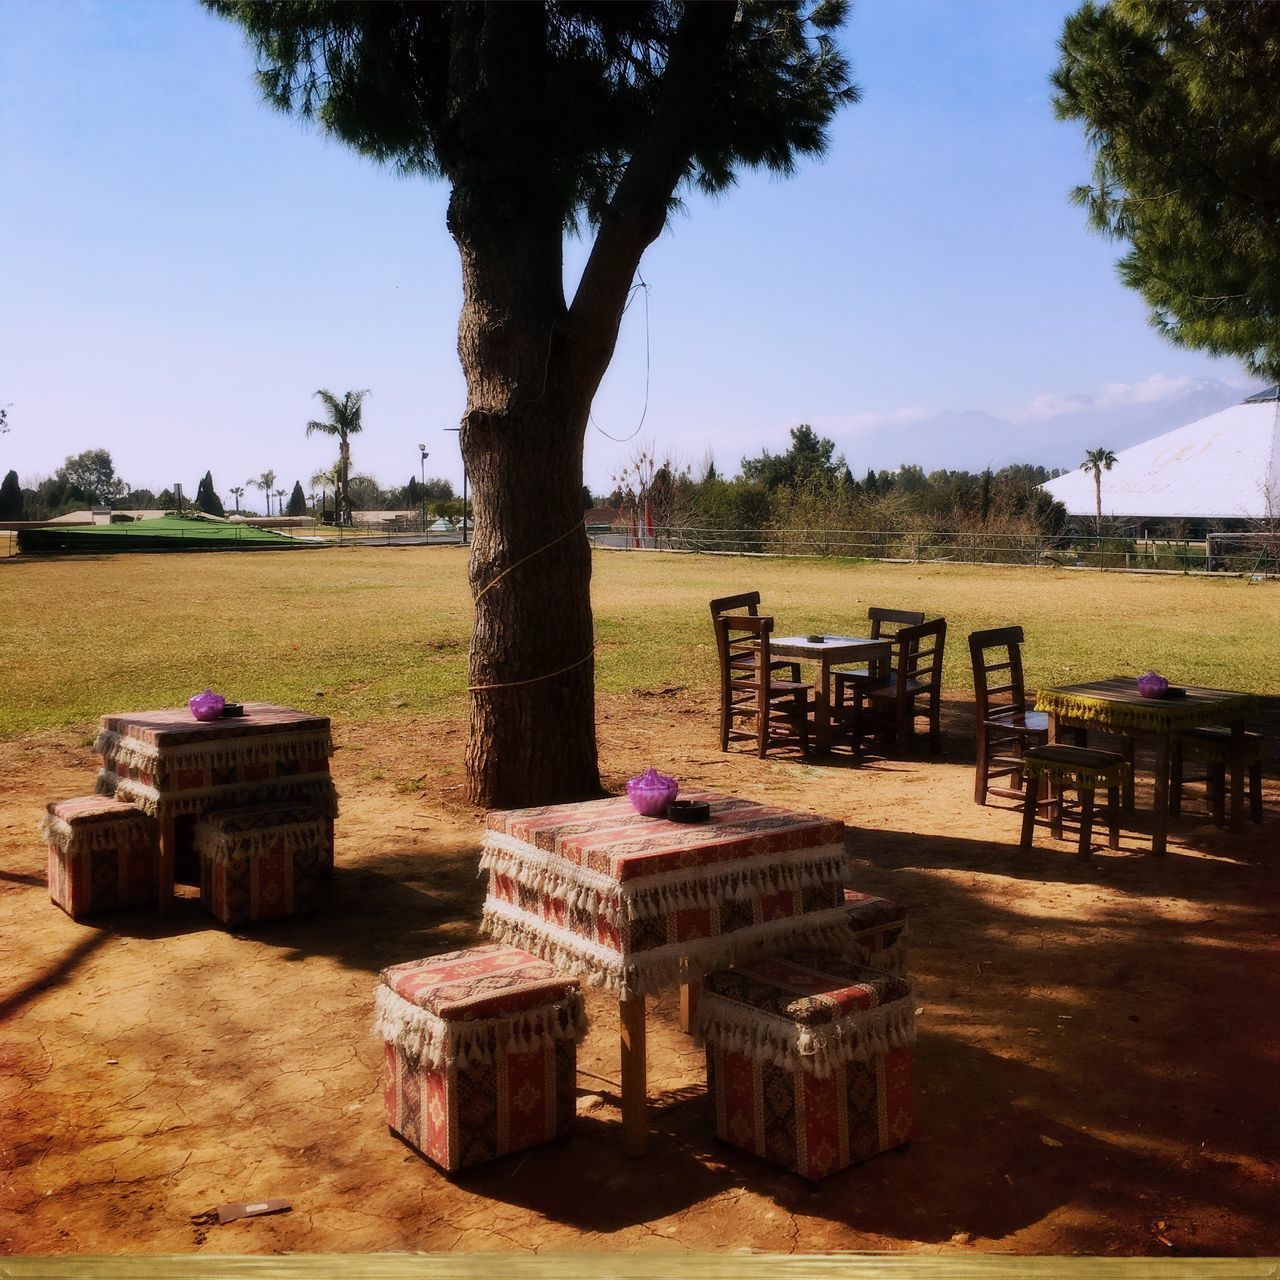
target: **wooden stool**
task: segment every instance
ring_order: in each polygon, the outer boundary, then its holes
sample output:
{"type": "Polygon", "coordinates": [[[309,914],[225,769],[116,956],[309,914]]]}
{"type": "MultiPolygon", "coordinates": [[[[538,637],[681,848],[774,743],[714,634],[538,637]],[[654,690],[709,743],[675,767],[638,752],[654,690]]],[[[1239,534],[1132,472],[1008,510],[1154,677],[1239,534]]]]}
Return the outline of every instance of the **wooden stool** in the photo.
{"type": "Polygon", "coordinates": [[[48,848],[48,883],[51,900],[75,919],[106,910],[156,904],[159,857],[159,824],[136,807],[107,796],[91,795],[49,803],[40,830],[48,848]]]}
{"type": "Polygon", "coordinates": [[[1088,860],[1090,856],[1095,792],[1106,787],[1108,798],[1109,847],[1118,849],[1121,790],[1130,774],[1130,765],[1124,754],[1061,744],[1049,744],[1030,748],[1024,752],[1023,775],[1026,781],[1020,844],[1024,850],[1032,848],[1036,811],[1039,806],[1049,807],[1051,831],[1055,838],[1062,838],[1062,792],[1069,787],[1077,790],[1080,807],[1079,859],[1088,860]],[[1046,796],[1039,798],[1041,779],[1046,783],[1046,796]]]}
{"type": "Polygon", "coordinates": [[[319,810],[303,803],[282,801],[215,810],[204,815],[195,825],[193,842],[200,866],[201,903],[228,927],[266,919],[298,915],[316,908],[324,882],[332,867],[332,823],[319,810]]]}
{"type": "Polygon", "coordinates": [[[826,953],[800,952],[782,958],[764,959],[706,976],[694,1032],[706,1049],[709,1092],[713,1101],[717,1137],[814,1181],[909,1140],[913,1124],[912,1063],[915,1007],[907,981],[826,953]]]}
{"type": "Polygon", "coordinates": [[[586,1030],[586,1014],[577,981],[523,950],[503,944],[487,944],[383,969],[376,992],[375,1032],[385,1041],[385,1108],[388,1127],[432,1162],[448,1172],[565,1135],[575,1118],[576,1048],[586,1030]]]}
{"type": "Polygon", "coordinates": [[[849,930],[849,944],[840,947],[841,953],[861,965],[905,978],[907,970],[907,912],[905,907],[894,901],[845,888],[842,893],[849,930]]]}
{"type": "MultiPolygon", "coordinates": [[[[1230,764],[1231,732],[1228,727],[1208,726],[1175,734],[1170,763],[1171,774],[1169,802],[1170,814],[1180,813],[1184,758],[1189,757],[1206,764],[1206,780],[1215,825],[1226,826],[1227,770],[1230,764]]],[[[1263,821],[1261,768],[1265,739],[1258,733],[1246,732],[1244,736],[1244,758],[1248,768],[1249,808],[1251,820],[1257,824],[1263,821]]]]}

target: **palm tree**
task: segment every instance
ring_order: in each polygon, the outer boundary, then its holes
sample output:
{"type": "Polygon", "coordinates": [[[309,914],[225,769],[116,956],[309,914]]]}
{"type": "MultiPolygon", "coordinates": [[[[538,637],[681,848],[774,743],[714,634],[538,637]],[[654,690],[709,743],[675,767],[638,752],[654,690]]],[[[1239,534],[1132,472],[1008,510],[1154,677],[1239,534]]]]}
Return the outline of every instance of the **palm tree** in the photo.
{"type": "Polygon", "coordinates": [[[283,500],[287,491],[281,489],[274,490],[277,501],[277,512],[280,516],[284,514],[284,505],[283,500]]]}
{"type": "Polygon", "coordinates": [[[369,390],[347,391],[340,401],[331,391],[320,389],[313,394],[322,401],[328,411],[328,419],[308,421],[305,432],[309,436],[316,432],[338,437],[339,445],[339,466],[340,474],[337,498],[339,523],[348,525],[352,522],[348,485],[350,465],[349,437],[361,431],[362,402],[369,390]]]}
{"type": "Polygon", "coordinates": [[[272,469],[264,472],[256,479],[250,479],[246,483],[261,490],[266,495],[267,516],[271,516],[271,495],[276,479],[276,474],[272,469]]]}
{"type": "Polygon", "coordinates": [[[232,486],[229,491],[234,498],[235,506],[235,514],[240,514],[239,509],[239,502],[245,491],[244,486],[232,486]]]}
{"type": "Polygon", "coordinates": [[[1102,522],[1101,477],[1104,470],[1109,471],[1116,464],[1117,456],[1111,449],[1097,448],[1087,451],[1082,469],[1094,475],[1096,499],[1096,534],[1101,537],[1102,522]]]}

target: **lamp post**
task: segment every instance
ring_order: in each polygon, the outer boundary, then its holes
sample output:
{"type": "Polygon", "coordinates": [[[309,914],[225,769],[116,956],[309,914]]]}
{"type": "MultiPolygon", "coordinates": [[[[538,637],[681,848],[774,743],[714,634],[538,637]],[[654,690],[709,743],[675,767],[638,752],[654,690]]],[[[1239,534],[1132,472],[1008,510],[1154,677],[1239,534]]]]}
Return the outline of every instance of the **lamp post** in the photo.
{"type": "Polygon", "coordinates": [[[421,470],[421,479],[422,489],[421,493],[422,523],[422,531],[425,537],[427,532],[426,517],[425,472],[425,463],[429,454],[424,444],[419,443],[421,470]]]}
{"type": "MultiPolygon", "coordinates": [[[[467,533],[467,510],[468,474],[464,453],[462,458],[463,466],[463,495],[461,545],[467,545],[468,538],[467,533]]],[[[459,433],[459,443],[461,449],[460,427],[458,428],[446,428],[445,431],[459,433]]]]}

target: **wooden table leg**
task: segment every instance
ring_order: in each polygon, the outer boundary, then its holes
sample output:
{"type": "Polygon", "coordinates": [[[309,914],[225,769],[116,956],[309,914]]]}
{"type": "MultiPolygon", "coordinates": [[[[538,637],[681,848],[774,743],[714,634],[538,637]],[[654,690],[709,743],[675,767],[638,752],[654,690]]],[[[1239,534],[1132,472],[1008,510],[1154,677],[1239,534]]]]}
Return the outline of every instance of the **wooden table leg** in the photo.
{"type": "Polygon", "coordinates": [[[1236,719],[1231,726],[1230,759],[1231,787],[1231,804],[1230,829],[1234,832],[1243,831],[1244,815],[1244,776],[1245,772],[1244,751],[1244,720],[1236,719]]]}
{"type": "Polygon", "coordinates": [[[686,980],[681,981],[680,988],[680,1030],[686,1034],[691,1032],[701,991],[702,983],[698,980],[686,980]]]}
{"type": "Polygon", "coordinates": [[[1152,849],[1153,855],[1164,855],[1166,851],[1169,816],[1169,794],[1171,751],[1171,733],[1167,730],[1155,734],[1153,841],[1152,849]]]}
{"type": "Polygon", "coordinates": [[[820,660],[820,680],[815,690],[814,707],[814,748],[820,755],[829,752],[831,744],[830,719],[830,687],[831,679],[830,664],[824,654],[820,660]]]}
{"type": "Polygon", "coordinates": [[[160,821],[160,851],[157,872],[157,910],[160,916],[168,915],[172,911],[174,896],[175,869],[177,845],[176,817],[167,817],[160,821]]]}
{"type": "Polygon", "coordinates": [[[630,998],[619,998],[621,1036],[621,1100],[624,1150],[628,1156],[640,1156],[647,1152],[649,1138],[646,1111],[647,1091],[647,1074],[645,1032],[645,997],[641,995],[630,998]]]}

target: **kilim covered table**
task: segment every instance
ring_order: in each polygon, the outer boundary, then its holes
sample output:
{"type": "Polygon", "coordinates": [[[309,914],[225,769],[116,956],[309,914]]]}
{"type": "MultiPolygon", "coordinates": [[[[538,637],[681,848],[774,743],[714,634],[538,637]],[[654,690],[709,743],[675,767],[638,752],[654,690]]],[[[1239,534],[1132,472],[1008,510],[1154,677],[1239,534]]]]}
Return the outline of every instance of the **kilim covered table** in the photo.
{"type": "Polygon", "coordinates": [[[491,936],[533,952],[570,974],[618,996],[622,1034],[621,1094],[627,1151],[636,1154],[646,1148],[645,996],[757,952],[840,943],[848,932],[841,887],[848,870],[842,822],[728,796],[685,795],[710,802],[710,821],[688,825],[638,815],[624,798],[489,813],[481,866],[489,875],[483,928],[491,936]]]}
{"type": "Polygon", "coordinates": [[[1174,733],[1207,725],[1225,725],[1231,728],[1230,764],[1232,777],[1232,830],[1243,829],[1244,725],[1255,709],[1254,698],[1246,693],[1188,686],[1183,697],[1146,698],[1139,694],[1134,679],[1116,678],[1083,684],[1040,689],[1035,708],[1049,714],[1049,741],[1057,742],[1061,727],[1088,728],[1125,736],[1143,734],[1155,738],[1153,854],[1166,853],[1169,806],[1170,751],[1174,733]]]}
{"type": "Polygon", "coordinates": [[[244,715],[198,722],[186,707],[103,716],[94,749],[104,757],[96,789],[128,802],[159,819],[161,844],[158,880],[158,908],[163,914],[172,903],[178,819],[195,817],[214,808],[282,800],[306,802],[316,808],[328,822],[330,847],[337,800],[329,772],[332,743],[329,718],[258,702],[244,704],[244,715]]]}

